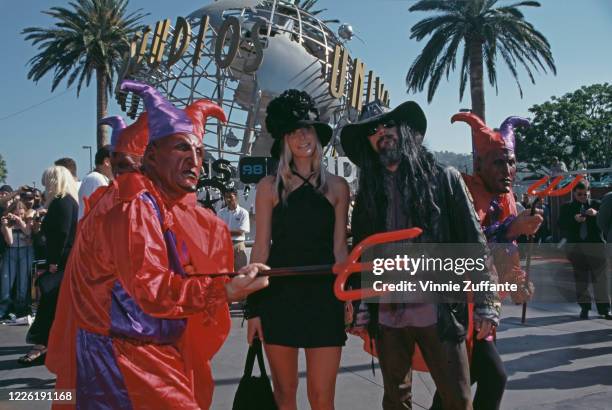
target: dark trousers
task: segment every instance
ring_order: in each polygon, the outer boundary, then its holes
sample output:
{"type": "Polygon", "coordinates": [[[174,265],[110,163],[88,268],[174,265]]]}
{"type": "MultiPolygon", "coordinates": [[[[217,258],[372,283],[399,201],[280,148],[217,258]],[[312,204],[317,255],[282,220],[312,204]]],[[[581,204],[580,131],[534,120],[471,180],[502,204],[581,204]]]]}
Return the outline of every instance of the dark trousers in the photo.
{"type": "Polygon", "coordinates": [[[404,404],[411,391],[411,379],[410,375],[415,343],[418,345],[432,377],[440,394],[445,409],[453,410],[458,409],[472,409],[468,359],[465,342],[458,343],[446,341],[440,341],[436,326],[393,328],[380,325],[376,344],[384,385],[383,410],[404,410],[408,407],[404,404]]]}
{"type": "Polygon", "coordinates": [[[26,338],[26,342],[32,344],[38,344],[47,346],[50,332],[54,319],[56,311],[57,302],[59,294],[59,287],[41,295],[35,319],[28,332],[26,338]]]}
{"type": "Polygon", "coordinates": [[[609,273],[607,269],[605,250],[605,244],[589,243],[582,243],[578,244],[569,244],[567,256],[573,267],[575,280],[577,302],[583,310],[590,310],[592,298],[588,288],[590,282],[592,283],[598,314],[604,314],[610,312],[610,296],[608,280],[609,273]]]}
{"type": "MultiPolygon", "coordinates": [[[[507,379],[507,376],[500,356],[493,341],[479,340],[475,340],[472,355],[472,360],[470,368],[470,375],[472,383],[477,383],[477,388],[472,407],[476,410],[499,410],[507,379]]],[[[430,410],[443,410],[440,394],[436,391],[430,410]]]]}

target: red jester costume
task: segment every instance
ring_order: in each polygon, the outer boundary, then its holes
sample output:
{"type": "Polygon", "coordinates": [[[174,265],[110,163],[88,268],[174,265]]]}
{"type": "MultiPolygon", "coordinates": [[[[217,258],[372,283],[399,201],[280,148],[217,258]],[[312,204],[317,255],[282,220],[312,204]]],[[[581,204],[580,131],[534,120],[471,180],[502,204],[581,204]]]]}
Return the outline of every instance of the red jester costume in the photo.
{"type": "Polygon", "coordinates": [[[519,290],[510,294],[511,298],[517,303],[521,303],[529,299],[533,291],[532,286],[525,281],[525,274],[520,265],[520,259],[514,236],[510,237],[511,226],[517,217],[517,210],[512,188],[512,183],[514,179],[514,172],[506,172],[506,160],[514,161],[515,143],[514,128],[518,126],[526,127],[530,125],[527,119],[516,117],[508,117],[501,125],[499,131],[493,130],[486,126],[479,117],[472,113],[458,113],[451,118],[451,122],[463,121],[469,124],[472,130],[478,165],[473,175],[461,174],[473,198],[474,207],[480,219],[482,228],[491,247],[500,281],[515,283],[519,286],[519,290]],[[496,175],[495,165],[496,161],[503,164],[503,171],[496,175]]]}
{"type": "MultiPolygon", "coordinates": [[[[118,176],[115,182],[91,201],[89,213],[82,220],[62,285],[57,317],[52,330],[46,366],[57,375],[56,389],[74,389],[76,393],[76,408],[99,409],[209,409],[212,399],[213,384],[209,361],[223,343],[229,331],[227,277],[194,276],[194,272],[227,272],[233,269],[233,254],[231,238],[226,225],[209,211],[196,206],[195,193],[186,193],[178,198],[165,195],[162,185],[149,175],[145,166],[145,172],[126,172],[118,176]]],[[[135,92],[144,100],[147,113],[118,136],[130,135],[129,141],[137,150],[131,154],[144,153],[144,146],[181,134],[202,137],[207,116],[213,116],[225,122],[225,116],[221,108],[209,101],[196,101],[183,111],[173,106],[149,85],[127,80],[121,84],[122,90],[135,92]]],[[[181,177],[197,181],[197,172],[185,171],[181,177]]]]}
{"type": "MultiPolygon", "coordinates": [[[[476,154],[476,164],[474,175],[461,174],[473,199],[473,204],[490,247],[501,282],[510,282],[518,285],[518,290],[510,294],[514,302],[528,301],[533,292],[533,287],[526,279],[526,275],[521,269],[518,249],[514,240],[518,234],[532,234],[539,225],[539,216],[517,216],[517,210],[512,191],[512,184],[515,174],[516,160],[514,156],[514,147],[515,143],[514,126],[529,126],[528,120],[517,117],[509,117],[502,123],[499,132],[488,128],[480,118],[471,113],[459,113],[452,117],[451,122],[460,121],[466,122],[471,126],[476,154]]],[[[494,343],[495,329],[493,333],[482,340],[475,340],[473,347],[470,368],[471,383],[478,383],[473,402],[474,409],[499,409],[504,392],[507,377],[502,361],[494,343]]],[[[443,408],[440,396],[436,392],[431,409],[436,410],[443,408]]],[[[504,295],[499,295],[502,300],[504,295]]]]}

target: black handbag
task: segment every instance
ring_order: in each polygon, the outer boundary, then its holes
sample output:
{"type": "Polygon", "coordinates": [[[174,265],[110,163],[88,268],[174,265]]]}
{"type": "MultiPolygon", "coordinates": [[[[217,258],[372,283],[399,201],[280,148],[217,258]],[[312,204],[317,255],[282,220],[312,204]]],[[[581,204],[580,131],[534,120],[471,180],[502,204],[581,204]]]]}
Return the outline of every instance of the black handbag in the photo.
{"type": "Polygon", "coordinates": [[[241,379],[233,401],[232,410],[277,410],[277,409],[270,381],[266,372],[261,343],[259,339],[254,339],[252,344],[249,348],[245,365],[244,375],[241,379]],[[260,370],[260,376],[255,378],[252,374],[255,358],[256,356],[260,370]]]}
{"type": "Polygon", "coordinates": [[[47,271],[40,275],[36,280],[36,284],[39,288],[42,294],[47,294],[51,292],[59,290],[63,276],[63,271],[58,270],[57,272],[53,273],[47,271]]]}

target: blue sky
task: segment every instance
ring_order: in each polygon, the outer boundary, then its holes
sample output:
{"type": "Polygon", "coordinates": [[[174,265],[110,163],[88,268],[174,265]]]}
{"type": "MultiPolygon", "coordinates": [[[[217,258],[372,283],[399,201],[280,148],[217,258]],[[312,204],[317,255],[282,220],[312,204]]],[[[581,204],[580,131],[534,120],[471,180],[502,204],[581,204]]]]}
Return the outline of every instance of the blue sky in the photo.
{"type": "MultiPolygon", "coordinates": [[[[37,51],[19,33],[26,26],[51,26],[51,19],[39,12],[56,5],[67,5],[68,1],[40,0],[25,2],[2,0],[0,4],[0,37],[2,45],[2,56],[0,60],[0,152],[6,161],[9,174],[8,183],[14,186],[36,183],[39,187],[42,171],[60,156],[71,156],[77,161],[81,178],[89,169],[89,155],[82,145],[95,145],[95,82],[77,98],[74,90],[67,91],[63,83],[51,94],[49,77],[36,84],[26,78],[26,63],[37,51]],[[24,113],[5,117],[36,104],[24,113]]],[[[511,76],[500,60],[498,64],[499,95],[488,86],[485,92],[488,124],[497,125],[508,115],[527,115],[530,107],[585,85],[612,81],[612,0],[541,0],[542,8],[523,8],[527,19],[549,39],[557,67],[557,75],[536,75],[536,85],[530,84],[525,73],[520,71],[524,93],[522,100],[511,76]]],[[[428,14],[424,13],[409,13],[408,9],[414,0],[319,0],[320,6],[328,9],[325,15],[351,24],[366,44],[354,39],[350,44],[351,55],[361,57],[367,65],[381,76],[390,92],[392,107],[409,98],[421,104],[428,118],[429,126],[425,141],[431,149],[470,152],[469,131],[464,124],[450,125],[450,116],[461,108],[470,106],[469,94],[459,103],[457,74],[451,76],[448,82],[442,80],[432,104],[428,104],[425,93],[410,95],[406,94],[405,77],[409,67],[424,45],[409,39],[410,27],[428,14]]],[[[164,17],[185,16],[208,2],[192,0],[161,1],[130,0],[130,10],[141,8],[150,14],[144,22],[151,24],[164,17]]],[[[120,114],[113,100],[109,108],[111,114],[120,114]]],[[[514,2],[501,0],[502,5],[514,2]]]]}

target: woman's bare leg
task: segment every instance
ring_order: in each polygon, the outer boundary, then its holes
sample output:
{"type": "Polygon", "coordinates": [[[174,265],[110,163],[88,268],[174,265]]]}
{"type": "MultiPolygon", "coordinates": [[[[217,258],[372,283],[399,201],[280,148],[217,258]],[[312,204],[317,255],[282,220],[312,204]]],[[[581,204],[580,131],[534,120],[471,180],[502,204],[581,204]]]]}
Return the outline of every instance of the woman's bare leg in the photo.
{"type": "Polygon", "coordinates": [[[310,348],[306,349],[307,372],[307,389],[309,402],[312,410],[334,410],[335,387],[341,356],[342,347],[324,347],[322,348],[310,348]]]}
{"type": "Polygon", "coordinates": [[[279,410],[297,410],[297,404],[296,397],[298,385],[298,349],[296,348],[278,345],[264,344],[265,351],[271,368],[271,374],[273,383],[275,399],[279,410]]]}

